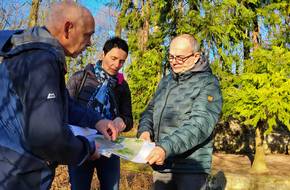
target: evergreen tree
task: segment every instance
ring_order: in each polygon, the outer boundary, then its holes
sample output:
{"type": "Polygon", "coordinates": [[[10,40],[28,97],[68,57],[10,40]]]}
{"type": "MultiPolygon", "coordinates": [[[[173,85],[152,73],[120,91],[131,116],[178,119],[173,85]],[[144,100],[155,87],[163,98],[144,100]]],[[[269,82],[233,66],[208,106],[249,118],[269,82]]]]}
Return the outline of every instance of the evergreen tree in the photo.
{"type": "MultiPolygon", "coordinates": [[[[286,0],[274,1],[241,0],[205,1],[190,0],[186,1],[170,0],[166,1],[160,0],[140,1],[137,7],[135,2],[127,0],[129,6],[121,19],[122,25],[127,32],[132,58],[132,63],[127,69],[129,81],[133,97],[133,110],[137,119],[144,109],[155,90],[157,84],[161,77],[161,65],[166,63],[167,52],[170,39],[177,34],[186,33],[192,34],[200,41],[205,54],[212,62],[211,67],[220,80],[224,97],[223,120],[227,121],[235,119],[247,126],[257,128],[256,155],[260,154],[263,141],[263,132],[270,133],[274,126],[283,124],[289,128],[289,90],[286,88],[289,84],[290,69],[289,64],[289,4],[286,0]],[[149,21],[149,34],[148,39],[144,49],[139,32],[147,21],[149,21]],[[147,3],[150,7],[149,11],[145,9],[147,3]]],[[[253,162],[262,164],[265,170],[265,160],[253,162]]]]}
{"type": "Polygon", "coordinates": [[[287,126],[290,131],[290,82],[289,78],[290,74],[290,51],[282,47],[273,46],[271,49],[267,49],[259,48],[252,52],[251,59],[245,60],[244,71],[242,75],[233,77],[232,85],[224,89],[223,92],[225,106],[223,111],[224,117],[237,119],[247,126],[251,126],[256,128],[256,152],[253,167],[253,172],[265,172],[267,170],[264,164],[263,141],[263,132],[270,133],[273,128],[282,124],[287,126]]]}
{"type": "Polygon", "coordinates": [[[122,15],[119,19],[121,26],[127,30],[129,48],[130,50],[131,62],[129,66],[127,67],[126,72],[132,95],[133,111],[135,119],[138,119],[141,113],[142,113],[151,97],[155,91],[157,85],[161,77],[162,71],[162,62],[164,58],[164,50],[162,45],[163,39],[157,24],[161,14],[158,13],[161,5],[153,1],[135,1],[123,0],[121,11],[126,10],[126,13],[122,15]]]}

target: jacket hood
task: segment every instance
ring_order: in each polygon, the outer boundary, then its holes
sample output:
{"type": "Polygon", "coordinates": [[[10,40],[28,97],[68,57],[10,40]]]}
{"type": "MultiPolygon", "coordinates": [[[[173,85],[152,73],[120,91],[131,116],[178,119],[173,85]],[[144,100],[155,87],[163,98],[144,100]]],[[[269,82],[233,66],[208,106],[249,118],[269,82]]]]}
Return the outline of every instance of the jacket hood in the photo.
{"type": "Polygon", "coordinates": [[[14,34],[11,39],[11,43],[13,44],[13,48],[14,47],[25,44],[35,42],[40,42],[47,43],[58,48],[61,48],[62,50],[61,46],[57,40],[53,37],[51,35],[48,30],[44,27],[33,27],[32,29],[26,30],[19,34],[14,34]]]}
{"type": "Polygon", "coordinates": [[[200,58],[194,66],[190,71],[195,72],[209,71],[210,70],[209,63],[206,58],[205,58],[203,54],[201,54],[200,58]]]}
{"type": "Polygon", "coordinates": [[[191,77],[194,73],[203,72],[211,72],[210,65],[209,67],[209,63],[206,59],[202,53],[200,57],[200,58],[197,62],[193,67],[193,68],[189,70],[182,73],[175,73],[170,67],[170,72],[174,80],[184,80],[191,77]]]}
{"type": "Polygon", "coordinates": [[[58,41],[53,37],[45,27],[34,27],[32,28],[24,31],[18,34],[14,34],[11,38],[11,43],[12,49],[11,47],[10,52],[13,52],[23,50],[23,48],[27,48],[28,49],[32,47],[27,44],[39,43],[49,44],[49,45],[53,46],[55,50],[63,56],[61,57],[65,57],[64,51],[62,47],[58,41]],[[16,48],[20,46],[24,47],[19,49],[16,48]]]}

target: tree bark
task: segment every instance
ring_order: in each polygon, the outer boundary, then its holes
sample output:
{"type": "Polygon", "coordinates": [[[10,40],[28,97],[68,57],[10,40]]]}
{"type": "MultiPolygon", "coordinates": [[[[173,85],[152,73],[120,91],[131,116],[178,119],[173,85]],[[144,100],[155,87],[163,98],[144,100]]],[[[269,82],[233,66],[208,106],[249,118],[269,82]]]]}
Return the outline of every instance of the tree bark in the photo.
{"type": "Polygon", "coordinates": [[[115,35],[119,37],[121,37],[122,33],[122,30],[123,28],[120,22],[121,18],[124,18],[126,14],[126,13],[129,8],[131,1],[132,0],[119,0],[119,3],[121,7],[120,11],[118,15],[115,29],[115,35]]]}
{"type": "MultiPolygon", "coordinates": [[[[250,58],[250,48],[248,44],[247,46],[247,40],[243,40],[244,54],[244,59],[246,59],[250,58]]],[[[248,31],[248,30],[247,28],[244,32],[249,38],[250,40],[250,35],[248,31]]]]}
{"type": "Polygon", "coordinates": [[[29,28],[35,27],[33,26],[37,25],[38,16],[38,12],[40,3],[40,0],[32,0],[32,3],[30,13],[28,25],[29,28]]]}
{"type": "Polygon", "coordinates": [[[122,28],[120,24],[119,17],[120,19],[120,13],[117,19],[115,30],[115,36],[121,37],[122,29],[122,28]]]}
{"type": "Polygon", "coordinates": [[[141,49],[146,50],[147,48],[149,36],[149,31],[150,23],[149,25],[150,13],[150,1],[148,0],[147,1],[145,7],[146,11],[145,15],[146,13],[145,21],[143,27],[143,48],[141,49]]]}
{"type": "Polygon", "coordinates": [[[255,22],[254,20],[254,25],[253,38],[254,50],[258,48],[260,43],[259,35],[260,31],[259,30],[258,19],[256,18],[255,22]]]}
{"type": "Polygon", "coordinates": [[[251,172],[254,173],[261,174],[259,173],[264,173],[268,172],[268,169],[266,165],[264,149],[263,144],[263,135],[261,130],[261,126],[259,124],[256,128],[255,135],[255,152],[254,161],[251,168],[251,172]]]}
{"type": "Polygon", "coordinates": [[[121,7],[121,9],[117,17],[117,20],[115,30],[115,36],[121,37],[122,29],[120,22],[120,18],[121,19],[124,7],[124,3],[123,5],[122,0],[119,0],[119,3],[121,7]]]}
{"type": "Polygon", "coordinates": [[[183,1],[179,1],[178,4],[178,8],[179,16],[181,19],[184,14],[184,8],[183,1]]]}
{"type": "Polygon", "coordinates": [[[138,32],[139,34],[139,46],[141,51],[145,51],[146,50],[149,37],[149,31],[150,23],[149,25],[150,15],[150,0],[144,1],[146,0],[143,0],[142,3],[141,17],[145,19],[144,20],[143,24],[139,30],[138,32]]]}

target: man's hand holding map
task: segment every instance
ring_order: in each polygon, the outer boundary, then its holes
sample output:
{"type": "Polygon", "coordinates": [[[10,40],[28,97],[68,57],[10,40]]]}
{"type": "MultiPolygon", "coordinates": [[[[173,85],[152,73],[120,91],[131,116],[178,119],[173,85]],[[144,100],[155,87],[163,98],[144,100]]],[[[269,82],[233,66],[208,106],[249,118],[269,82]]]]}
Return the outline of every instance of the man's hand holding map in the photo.
{"type": "Polygon", "coordinates": [[[112,154],[114,154],[124,159],[137,163],[147,163],[146,159],[149,154],[153,149],[155,147],[155,143],[150,142],[135,138],[119,137],[118,137],[116,141],[110,141],[106,139],[101,135],[97,134],[97,131],[93,129],[86,128],[82,128],[77,126],[70,125],[70,127],[75,136],[79,135],[84,136],[90,140],[94,140],[100,145],[99,150],[100,154],[108,157],[112,154]]]}

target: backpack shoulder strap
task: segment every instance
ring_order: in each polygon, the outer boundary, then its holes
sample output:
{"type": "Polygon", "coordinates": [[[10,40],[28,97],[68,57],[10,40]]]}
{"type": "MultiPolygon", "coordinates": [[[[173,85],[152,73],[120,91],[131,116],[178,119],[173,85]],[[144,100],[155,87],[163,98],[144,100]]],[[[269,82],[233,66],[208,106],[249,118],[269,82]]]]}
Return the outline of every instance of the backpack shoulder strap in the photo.
{"type": "Polygon", "coordinates": [[[84,85],[88,75],[88,73],[85,69],[83,75],[81,82],[81,83],[79,87],[76,92],[76,97],[75,95],[76,99],[79,99],[79,95],[84,85]]]}

